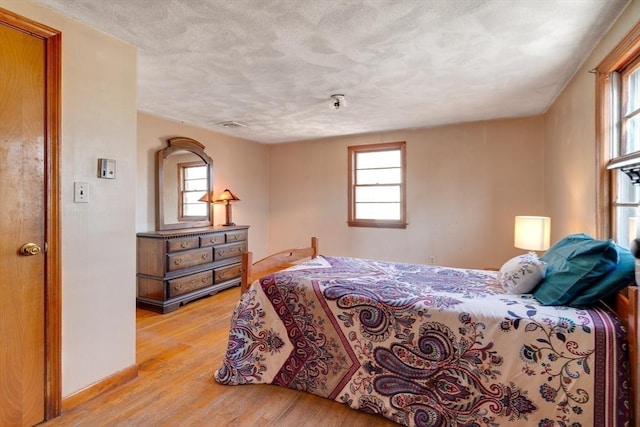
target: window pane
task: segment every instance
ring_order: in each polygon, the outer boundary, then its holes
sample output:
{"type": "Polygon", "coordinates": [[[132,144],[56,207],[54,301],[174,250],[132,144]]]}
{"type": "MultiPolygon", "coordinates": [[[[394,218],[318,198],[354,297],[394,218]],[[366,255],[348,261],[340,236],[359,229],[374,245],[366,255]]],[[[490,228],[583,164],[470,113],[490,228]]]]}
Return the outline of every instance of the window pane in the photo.
{"type": "Polygon", "coordinates": [[[634,238],[639,237],[638,234],[640,231],[640,209],[633,207],[622,207],[620,208],[616,208],[616,226],[617,232],[615,238],[616,242],[621,246],[629,249],[629,244],[634,238]]]}
{"type": "MultiPolygon", "coordinates": [[[[615,227],[616,231],[615,240],[623,247],[628,248],[630,243],[637,235],[640,230],[640,209],[636,207],[615,207],[615,227]]],[[[640,186],[632,184],[628,176],[619,170],[615,173],[618,184],[617,189],[618,187],[616,203],[636,203],[640,202],[640,186]]]]}
{"type": "Polygon", "coordinates": [[[355,203],[356,217],[358,219],[368,219],[391,220],[400,220],[401,218],[400,203],[355,203]]]}
{"type": "Polygon", "coordinates": [[[376,169],[358,170],[356,173],[356,182],[358,185],[375,184],[399,184],[401,181],[401,168],[392,168],[390,169],[376,169]]]}
{"type": "Polygon", "coordinates": [[[640,116],[636,115],[631,118],[624,121],[625,131],[626,140],[624,145],[622,154],[628,154],[640,150],[640,116]]]}
{"type": "Polygon", "coordinates": [[[194,180],[189,180],[184,183],[186,192],[187,191],[206,191],[207,187],[207,180],[205,179],[198,179],[194,180]]]}
{"type": "Polygon", "coordinates": [[[368,186],[366,187],[355,187],[355,199],[356,203],[369,202],[400,202],[400,186],[368,186]]]}
{"type": "Polygon", "coordinates": [[[616,173],[618,177],[616,177],[618,184],[617,188],[618,192],[616,202],[619,203],[640,203],[640,186],[632,184],[630,178],[619,169],[616,173]]]}
{"type": "Polygon", "coordinates": [[[625,115],[629,114],[634,111],[640,108],[640,68],[629,75],[627,79],[627,103],[624,114],[625,115]]]}
{"type": "Polygon", "coordinates": [[[185,167],[184,171],[186,180],[193,179],[206,179],[207,177],[207,166],[201,166],[185,167]]]}
{"type": "Polygon", "coordinates": [[[204,205],[206,206],[206,202],[200,202],[199,199],[204,196],[205,192],[185,192],[184,194],[183,192],[184,198],[184,203],[194,203],[204,205]]]}
{"type": "Polygon", "coordinates": [[[356,169],[386,168],[391,167],[401,167],[401,158],[399,149],[393,151],[384,151],[362,152],[356,154],[356,169]]]}
{"type": "Polygon", "coordinates": [[[205,203],[198,203],[196,204],[185,204],[183,205],[184,209],[184,216],[207,216],[206,205],[205,203]]]}

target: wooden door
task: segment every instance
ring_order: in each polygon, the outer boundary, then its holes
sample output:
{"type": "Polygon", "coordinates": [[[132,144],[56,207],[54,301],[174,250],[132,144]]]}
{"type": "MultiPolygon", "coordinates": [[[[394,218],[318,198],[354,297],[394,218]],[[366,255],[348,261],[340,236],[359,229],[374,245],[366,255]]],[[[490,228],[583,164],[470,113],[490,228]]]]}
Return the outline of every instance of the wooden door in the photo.
{"type": "Polygon", "coordinates": [[[52,196],[58,191],[52,188],[53,180],[47,175],[52,169],[50,98],[50,83],[47,39],[15,26],[15,15],[0,16],[0,379],[0,426],[32,426],[59,412],[53,406],[59,406],[59,398],[51,397],[60,394],[51,388],[59,386],[59,368],[52,369],[51,362],[59,364],[59,357],[51,354],[52,342],[56,337],[46,322],[52,318],[49,309],[59,312],[58,301],[52,294],[51,284],[57,287],[57,272],[56,261],[46,251],[49,244],[57,245],[57,232],[52,230],[52,196]]]}

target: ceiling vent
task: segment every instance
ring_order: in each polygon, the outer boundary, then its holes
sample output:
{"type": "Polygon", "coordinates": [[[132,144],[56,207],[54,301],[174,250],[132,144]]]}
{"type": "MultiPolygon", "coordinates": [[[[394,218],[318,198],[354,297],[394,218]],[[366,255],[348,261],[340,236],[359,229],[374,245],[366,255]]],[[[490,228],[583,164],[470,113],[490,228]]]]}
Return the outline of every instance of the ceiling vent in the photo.
{"type": "Polygon", "coordinates": [[[246,125],[235,121],[224,121],[226,122],[221,122],[217,123],[218,126],[226,128],[243,128],[247,127],[246,125]]]}

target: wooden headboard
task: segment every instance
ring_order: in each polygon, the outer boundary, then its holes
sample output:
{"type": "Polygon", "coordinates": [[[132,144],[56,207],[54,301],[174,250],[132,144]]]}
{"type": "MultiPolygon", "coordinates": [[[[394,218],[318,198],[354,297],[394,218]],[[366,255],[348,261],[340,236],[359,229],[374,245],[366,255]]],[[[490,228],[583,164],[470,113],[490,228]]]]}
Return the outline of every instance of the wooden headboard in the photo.
{"type": "Polygon", "coordinates": [[[242,253],[241,293],[244,293],[251,283],[261,277],[288,267],[292,265],[296,262],[306,258],[316,258],[318,254],[318,244],[319,242],[317,237],[311,237],[311,247],[284,250],[272,255],[266,257],[254,263],[252,261],[253,256],[251,252],[242,253]]]}

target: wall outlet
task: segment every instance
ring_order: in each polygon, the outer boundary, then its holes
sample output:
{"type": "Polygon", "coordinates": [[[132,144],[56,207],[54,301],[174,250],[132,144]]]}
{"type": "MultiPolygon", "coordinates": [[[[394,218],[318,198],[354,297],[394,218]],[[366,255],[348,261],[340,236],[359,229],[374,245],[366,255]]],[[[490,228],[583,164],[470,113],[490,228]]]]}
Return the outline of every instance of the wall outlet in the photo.
{"type": "Polygon", "coordinates": [[[429,264],[434,265],[435,265],[436,261],[436,260],[435,256],[430,256],[429,259],[429,264]]]}
{"type": "Polygon", "coordinates": [[[88,183],[84,182],[74,182],[74,203],[88,203],[89,192],[89,188],[88,183]]]}

